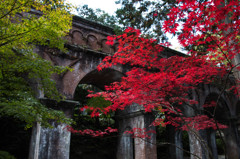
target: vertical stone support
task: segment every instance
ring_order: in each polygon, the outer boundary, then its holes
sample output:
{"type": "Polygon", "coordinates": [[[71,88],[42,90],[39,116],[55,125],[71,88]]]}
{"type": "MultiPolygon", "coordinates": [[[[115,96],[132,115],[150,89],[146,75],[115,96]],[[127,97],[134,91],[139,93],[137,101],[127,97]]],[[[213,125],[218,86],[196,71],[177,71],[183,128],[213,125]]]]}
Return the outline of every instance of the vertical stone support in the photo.
{"type": "Polygon", "coordinates": [[[224,129],[223,130],[225,140],[226,144],[226,151],[228,159],[240,159],[240,151],[239,144],[240,146],[239,139],[237,129],[236,122],[233,121],[232,120],[228,126],[228,128],[224,129]]]}
{"type": "Polygon", "coordinates": [[[131,136],[124,134],[125,131],[131,129],[135,128],[146,129],[146,131],[152,130],[156,130],[154,126],[150,126],[154,119],[153,115],[149,113],[145,113],[142,109],[142,107],[137,105],[133,105],[118,113],[116,116],[119,126],[120,138],[119,136],[117,154],[117,159],[157,159],[156,138],[156,134],[152,133],[148,134],[151,138],[136,138],[138,137],[132,138],[131,136]]]}
{"type": "MultiPolygon", "coordinates": [[[[146,154],[145,158],[148,159],[157,159],[157,149],[156,134],[154,133],[151,133],[147,135],[150,135],[150,138],[146,138],[145,140],[146,154]]],[[[155,119],[152,113],[146,113],[145,115],[144,113],[145,127],[147,131],[151,131],[150,130],[156,131],[156,127],[151,125],[152,123],[155,119]]],[[[137,159],[137,157],[135,158],[137,159]]]]}
{"type": "Polygon", "coordinates": [[[202,154],[201,139],[200,138],[199,139],[200,135],[197,131],[188,131],[189,138],[190,150],[191,154],[189,155],[191,156],[190,159],[197,159],[201,158],[202,159],[203,155],[202,154]]]}
{"type": "MultiPolygon", "coordinates": [[[[122,135],[120,135],[118,140],[118,144],[117,159],[133,159],[134,157],[134,138],[129,134],[124,134],[124,132],[121,132],[122,135]]],[[[127,128],[126,131],[131,129],[132,128],[127,128]]]]}
{"type": "Polygon", "coordinates": [[[201,130],[199,130],[198,133],[199,133],[201,138],[200,137],[201,142],[199,143],[201,143],[202,151],[202,157],[203,155],[202,159],[207,159],[212,158],[212,154],[211,147],[209,145],[208,139],[209,135],[208,131],[205,129],[201,130]]]}
{"type": "MultiPolygon", "coordinates": [[[[134,151],[135,157],[135,159],[146,159],[147,155],[147,150],[146,152],[147,147],[149,144],[147,142],[147,138],[141,138],[135,137],[134,140],[135,140],[134,143],[134,147],[135,153],[134,151]]],[[[145,127],[146,129],[145,124],[144,115],[141,115],[137,116],[131,119],[134,120],[135,120],[135,127],[134,126],[133,124],[132,126],[133,128],[139,128],[143,130],[145,127]]],[[[148,157],[150,157],[149,155],[148,157]]]]}
{"type": "Polygon", "coordinates": [[[169,154],[171,159],[183,159],[183,152],[182,135],[182,131],[180,130],[176,130],[176,128],[170,125],[167,126],[168,138],[170,139],[168,139],[171,144],[170,146],[169,144],[169,154]]]}
{"type": "Polygon", "coordinates": [[[41,126],[39,122],[38,122],[33,126],[32,130],[31,141],[29,151],[29,159],[38,159],[39,150],[40,136],[41,131],[39,130],[41,130],[41,126]]]}
{"type": "MultiPolygon", "coordinates": [[[[30,146],[29,159],[69,159],[70,143],[70,139],[71,133],[65,129],[66,125],[67,124],[57,123],[56,121],[52,120],[50,122],[53,127],[54,128],[46,128],[42,127],[38,122],[33,128],[30,146]]],[[[62,101],[58,103],[56,101],[47,99],[41,99],[41,102],[48,107],[54,109],[63,111],[66,116],[66,117],[71,118],[72,116],[73,110],[74,108],[78,103],[74,101],[62,101]]]]}
{"type": "Polygon", "coordinates": [[[191,157],[189,158],[194,159],[209,159],[209,152],[210,148],[208,144],[207,138],[207,134],[206,130],[202,130],[198,131],[193,129],[188,131],[189,138],[190,150],[191,154],[190,155],[191,157]]]}
{"type": "Polygon", "coordinates": [[[210,132],[209,130],[209,141],[208,142],[211,149],[212,157],[214,159],[218,159],[218,154],[216,142],[216,131],[211,130],[210,132]]]}

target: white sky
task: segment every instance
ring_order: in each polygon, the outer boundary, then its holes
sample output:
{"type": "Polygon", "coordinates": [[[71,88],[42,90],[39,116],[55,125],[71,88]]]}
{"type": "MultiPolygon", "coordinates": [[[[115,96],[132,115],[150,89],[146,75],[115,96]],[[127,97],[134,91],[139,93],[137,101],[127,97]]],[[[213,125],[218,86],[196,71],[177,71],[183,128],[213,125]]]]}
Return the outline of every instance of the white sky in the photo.
{"type": "MultiPolygon", "coordinates": [[[[95,9],[100,8],[102,10],[103,10],[111,15],[113,15],[116,10],[122,6],[118,4],[115,4],[115,1],[117,0],[65,0],[69,3],[73,3],[72,4],[77,6],[87,4],[89,8],[91,8],[95,9]]],[[[175,36],[172,40],[171,37],[173,36],[168,36],[171,40],[169,41],[173,44],[171,45],[173,46],[169,47],[175,50],[179,50],[177,51],[184,52],[179,48],[181,48],[180,44],[178,42],[176,37],[175,36]]]]}
{"type": "Polygon", "coordinates": [[[115,14],[113,13],[118,9],[116,8],[120,8],[120,5],[115,4],[115,0],[67,0],[67,2],[71,3],[78,6],[81,5],[87,4],[89,8],[92,8],[94,9],[101,8],[99,9],[103,10],[111,15],[115,14]]]}

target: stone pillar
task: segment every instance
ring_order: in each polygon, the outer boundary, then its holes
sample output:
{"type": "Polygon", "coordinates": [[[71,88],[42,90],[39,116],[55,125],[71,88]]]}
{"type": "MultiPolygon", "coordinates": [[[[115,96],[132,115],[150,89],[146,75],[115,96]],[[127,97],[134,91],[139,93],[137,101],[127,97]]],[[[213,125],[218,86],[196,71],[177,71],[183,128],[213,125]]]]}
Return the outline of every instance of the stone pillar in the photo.
{"type": "Polygon", "coordinates": [[[213,157],[210,157],[210,153],[212,153],[211,151],[211,147],[209,146],[208,139],[209,135],[207,130],[205,129],[201,129],[203,130],[199,130],[198,132],[200,135],[200,141],[202,142],[200,142],[202,149],[202,159],[208,159],[213,157]]]}
{"type": "MultiPolygon", "coordinates": [[[[150,135],[150,138],[146,138],[145,140],[146,154],[145,158],[148,159],[157,159],[157,149],[156,134],[154,133],[151,133],[147,135],[150,135]]],[[[152,131],[150,130],[156,131],[156,127],[154,126],[150,126],[155,119],[152,113],[145,113],[144,116],[144,121],[145,119],[144,123],[145,123],[144,127],[145,127],[147,131],[152,131]]],[[[137,157],[135,158],[137,159],[137,157]]]]}
{"type": "MultiPolygon", "coordinates": [[[[117,159],[134,159],[134,138],[129,134],[124,134],[124,132],[121,132],[121,136],[120,134],[118,141],[118,144],[117,159]]],[[[131,129],[132,128],[128,128],[124,131],[127,131],[131,129]]]]}
{"type": "Polygon", "coordinates": [[[153,115],[149,113],[145,113],[141,106],[135,105],[133,105],[122,111],[117,114],[116,116],[119,126],[120,137],[119,138],[117,153],[117,159],[157,159],[156,140],[156,134],[151,133],[150,135],[150,139],[144,138],[133,138],[124,134],[125,131],[131,129],[135,128],[139,128],[143,129],[146,128],[146,131],[153,130],[155,130],[155,127],[149,125],[154,121],[153,115]]]}
{"type": "Polygon", "coordinates": [[[190,149],[190,153],[191,159],[211,159],[216,157],[217,159],[217,154],[216,143],[215,134],[211,135],[209,135],[208,131],[204,129],[199,131],[193,129],[188,131],[189,137],[190,149]]]}
{"type": "Polygon", "coordinates": [[[202,146],[201,141],[202,143],[201,139],[202,140],[200,135],[198,131],[190,130],[192,131],[188,131],[189,138],[190,150],[191,154],[189,155],[191,156],[190,159],[203,159],[203,155],[202,151],[203,151],[201,144],[202,146]]]}
{"type": "Polygon", "coordinates": [[[171,144],[170,146],[169,144],[169,150],[170,158],[173,159],[183,159],[183,152],[182,135],[182,131],[180,130],[176,130],[176,128],[170,125],[167,125],[167,130],[169,139],[168,139],[171,144]]]}
{"type": "MultiPolygon", "coordinates": [[[[41,127],[41,126],[38,122],[33,128],[32,135],[31,139],[29,155],[29,159],[69,159],[70,143],[70,137],[71,133],[65,129],[64,128],[68,125],[64,124],[55,122],[57,121],[52,120],[50,122],[53,127],[54,128],[47,128],[41,127]]],[[[58,110],[59,110],[63,111],[66,116],[66,117],[71,118],[73,111],[74,108],[78,103],[74,101],[62,101],[58,103],[56,101],[47,99],[41,99],[41,102],[48,107],[58,110]]]]}
{"type": "Polygon", "coordinates": [[[209,144],[210,148],[211,148],[212,158],[214,159],[218,159],[218,154],[216,142],[216,131],[214,130],[210,130],[209,133],[209,142],[208,140],[209,144]]]}
{"type": "Polygon", "coordinates": [[[228,126],[228,128],[221,130],[223,131],[226,145],[226,151],[228,159],[240,159],[240,149],[239,145],[240,145],[239,141],[239,137],[238,135],[236,123],[235,121],[231,121],[231,122],[228,126]]]}

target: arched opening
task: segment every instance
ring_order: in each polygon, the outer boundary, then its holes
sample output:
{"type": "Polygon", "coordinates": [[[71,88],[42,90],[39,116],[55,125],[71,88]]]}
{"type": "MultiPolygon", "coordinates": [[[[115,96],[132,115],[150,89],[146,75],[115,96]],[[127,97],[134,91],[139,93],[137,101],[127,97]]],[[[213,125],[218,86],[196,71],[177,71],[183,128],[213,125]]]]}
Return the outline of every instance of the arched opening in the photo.
{"type": "MultiPolygon", "coordinates": [[[[238,101],[238,103],[236,104],[237,113],[236,114],[237,114],[237,129],[238,129],[238,136],[240,138],[240,101],[238,101]]],[[[240,139],[239,140],[240,140],[240,139]]]]}
{"type": "MultiPolygon", "coordinates": [[[[186,159],[190,158],[190,147],[189,136],[187,131],[183,131],[171,125],[167,125],[165,130],[166,136],[168,139],[166,143],[168,143],[166,146],[168,147],[168,151],[167,154],[164,155],[163,159],[186,159]]],[[[159,159],[162,157],[158,155],[159,159]]],[[[163,133],[159,135],[162,136],[163,133]]],[[[166,153],[166,150],[162,150],[165,151],[166,153]]]]}
{"type": "Polygon", "coordinates": [[[124,74],[118,71],[108,68],[106,69],[101,70],[103,71],[94,70],[89,73],[85,76],[83,77],[79,83],[80,84],[90,84],[95,86],[103,90],[105,89],[104,87],[105,85],[109,85],[114,82],[119,81],[120,81],[123,76],[125,76],[124,74]]]}
{"type": "Polygon", "coordinates": [[[217,94],[215,93],[211,93],[213,94],[208,95],[205,101],[205,104],[204,113],[210,117],[214,118],[217,122],[224,124],[228,124],[227,123],[230,117],[230,111],[224,99],[217,94]],[[213,104],[212,106],[210,105],[213,104]]]}
{"type": "Polygon", "coordinates": [[[182,134],[182,142],[183,154],[183,158],[190,158],[190,148],[189,135],[187,131],[183,131],[182,134]]]}
{"type": "Polygon", "coordinates": [[[83,33],[82,32],[78,30],[74,30],[72,33],[72,38],[73,36],[72,43],[74,44],[84,46],[82,45],[86,45],[86,43],[84,39],[83,33]]]}
{"type": "Polygon", "coordinates": [[[111,53],[111,49],[109,45],[106,44],[107,40],[105,39],[104,38],[101,42],[101,49],[103,50],[100,50],[107,53],[111,53]]]}
{"type": "MultiPolygon", "coordinates": [[[[230,120],[231,116],[230,111],[225,100],[216,93],[212,93],[208,95],[205,101],[204,113],[215,120],[216,122],[217,123],[225,125],[229,127],[231,125],[230,120]],[[212,106],[210,105],[213,104],[212,106]]],[[[227,139],[226,135],[227,131],[225,131],[229,128],[225,129],[218,129],[218,126],[216,130],[214,130],[211,128],[208,129],[208,145],[211,151],[211,154],[214,159],[220,158],[225,156],[227,147],[226,146],[227,139]]]]}
{"type": "MultiPolygon", "coordinates": [[[[77,130],[91,129],[94,130],[102,130],[102,131],[108,127],[116,128],[116,124],[114,119],[109,115],[100,114],[100,116],[96,118],[91,118],[89,112],[85,111],[79,111],[79,109],[85,105],[88,105],[95,101],[87,97],[88,93],[89,95],[88,89],[94,92],[98,92],[104,90],[104,86],[116,81],[120,81],[123,75],[121,72],[111,69],[105,69],[102,71],[98,71],[96,70],[92,71],[82,78],[75,90],[74,96],[74,100],[79,101],[80,105],[75,108],[74,116],[74,120],[77,124],[73,127],[77,130]]],[[[81,136],[77,134],[72,134],[71,138],[70,151],[70,158],[73,159],[85,158],[92,159],[98,158],[99,159],[112,159],[116,158],[117,142],[118,138],[116,134],[99,137],[93,137],[85,135],[81,136]]],[[[102,104],[106,104],[104,99],[96,99],[98,103],[102,104]]]]}
{"type": "Polygon", "coordinates": [[[88,35],[87,38],[87,44],[91,49],[95,50],[99,48],[98,44],[98,40],[97,40],[96,36],[92,35],[88,35]]]}
{"type": "Polygon", "coordinates": [[[156,131],[157,135],[156,133],[157,149],[157,158],[160,159],[166,159],[170,158],[170,156],[174,153],[172,152],[168,152],[172,150],[166,151],[166,150],[170,149],[174,149],[173,151],[175,150],[175,146],[173,145],[164,144],[172,141],[170,140],[174,138],[175,137],[168,135],[172,132],[169,131],[169,126],[168,128],[158,125],[160,126],[156,126],[156,131]],[[172,148],[169,148],[170,147],[172,148]]]}

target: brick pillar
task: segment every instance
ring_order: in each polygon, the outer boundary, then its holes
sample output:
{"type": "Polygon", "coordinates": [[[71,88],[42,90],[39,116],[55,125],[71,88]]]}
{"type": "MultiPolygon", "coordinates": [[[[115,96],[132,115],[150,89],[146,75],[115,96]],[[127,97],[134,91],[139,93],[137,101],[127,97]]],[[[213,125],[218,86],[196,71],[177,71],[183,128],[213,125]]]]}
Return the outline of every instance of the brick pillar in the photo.
{"type": "MultiPolygon", "coordinates": [[[[57,122],[53,120],[54,121],[50,121],[53,128],[47,128],[41,127],[41,126],[38,122],[33,128],[32,135],[31,139],[29,155],[29,159],[69,159],[70,143],[70,139],[71,133],[65,129],[66,125],[67,124],[57,123],[57,122]]],[[[74,108],[78,103],[74,101],[70,101],[68,100],[57,103],[56,101],[47,99],[41,99],[41,102],[48,107],[58,110],[59,110],[63,111],[66,116],[66,117],[71,118],[72,116],[73,110],[74,108]]]]}
{"type": "Polygon", "coordinates": [[[117,159],[157,159],[156,140],[156,134],[148,134],[152,137],[150,139],[144,138],[133,138],[124,134],[124,131],[135,128],[142,128],[140,129],[146,128],[146,131],[151,130],[155,130],[155,127],[149,125],[153,122],[154,118],[152,114],[150,113],[145,113],[141,106],[136,105],[132,105],[122,111],[117,113],[116,117],[119,125],[119,133],[120,131],[117,153],[117,159]]]}

